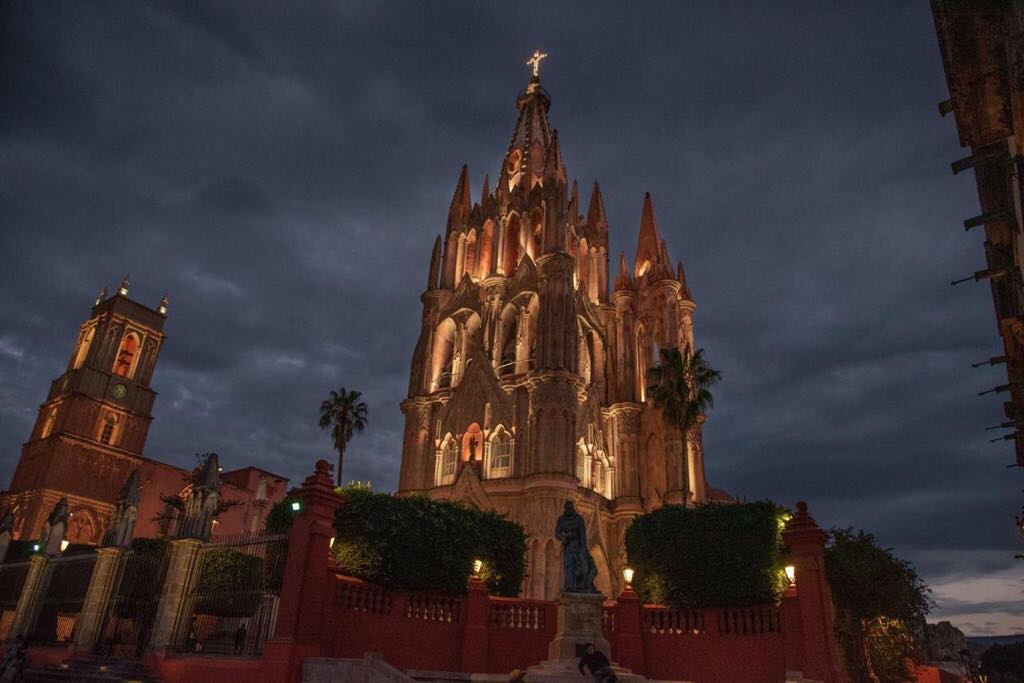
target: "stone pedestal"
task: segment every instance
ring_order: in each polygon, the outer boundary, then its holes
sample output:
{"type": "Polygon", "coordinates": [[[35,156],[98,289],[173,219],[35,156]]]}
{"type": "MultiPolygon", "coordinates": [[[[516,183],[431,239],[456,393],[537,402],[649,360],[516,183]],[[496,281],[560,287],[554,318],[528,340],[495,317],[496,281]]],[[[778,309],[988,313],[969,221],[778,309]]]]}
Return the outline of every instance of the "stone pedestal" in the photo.
{"type": "Polygon", "coordinates": [[[577,660],[583,653],[583,647],[589,642],[611,659],[610,644],[603,634],[602,623],[602,615],[604,596],[598,593],[563,593],[558,602],[558,630],[555,637],[549,645],[548,661],[565,660],[577,660]]]}

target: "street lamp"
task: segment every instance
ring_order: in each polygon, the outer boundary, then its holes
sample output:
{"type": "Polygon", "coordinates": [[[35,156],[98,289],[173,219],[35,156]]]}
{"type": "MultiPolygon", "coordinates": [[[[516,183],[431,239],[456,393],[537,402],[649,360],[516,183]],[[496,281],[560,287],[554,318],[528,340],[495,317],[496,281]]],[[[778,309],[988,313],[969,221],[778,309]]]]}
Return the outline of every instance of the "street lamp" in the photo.
{"type": "Polygon", "coordinates": [[[473,570],[474,576],[479,577],[482,571],[483,565],[483,561],[479,559],[474,559],[473,564],[473,570]]]}
{"type": "Polygon", "coordinates": [[[791,587],[795,585],[795,565],[787,565],[784,569],[787,578],[789,582],[791,587]]]}
{"type": "Polygon", "coordinates": [[[623,575],[625,582],[628,587],[631,587],[635,571],[629,567],[625,567],[623,570],[623,575]]]}

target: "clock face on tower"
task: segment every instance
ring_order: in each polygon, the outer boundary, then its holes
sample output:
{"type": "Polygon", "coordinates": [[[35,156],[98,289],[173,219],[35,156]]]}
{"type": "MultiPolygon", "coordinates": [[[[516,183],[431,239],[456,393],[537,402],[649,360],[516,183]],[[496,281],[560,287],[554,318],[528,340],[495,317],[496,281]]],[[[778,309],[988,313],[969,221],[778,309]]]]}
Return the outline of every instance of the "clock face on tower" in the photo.
{"type": "Polygon", "coordinates": [[[125,397],[127,393],[127,387],[123,384],[118,383],[113,386],[111,390],[111,393],[114,398],[120,399],[125,397]]]}

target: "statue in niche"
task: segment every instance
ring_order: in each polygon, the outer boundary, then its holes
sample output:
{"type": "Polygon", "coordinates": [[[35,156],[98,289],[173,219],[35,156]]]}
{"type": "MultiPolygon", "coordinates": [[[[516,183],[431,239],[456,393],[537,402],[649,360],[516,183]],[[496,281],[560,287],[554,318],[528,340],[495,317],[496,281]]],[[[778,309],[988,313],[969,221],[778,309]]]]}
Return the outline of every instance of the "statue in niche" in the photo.
{"type": "Polygon", "coordinates": [[[61,551],[61,545],[65,538],[68,527],[68,500],[63,496],[54,507],[43,526],[40,541],[42,551],[49,556],[59,555],[61,551]]]}
{"type": "Polygon", "coordinates": [[[555,536],[563,545],[564,592],[573,593],[599,593],[593,582],[597,574],[597,568],[587,546],[586,528],[584,518],[576,511],[572,501],[565,501],[563,514],[558,518],[555,529],[555,536]]]}
{"type": "Polygon", "coordinates": [[[469,460],[474,462],[477,458],[476,451],[478,445],[478,441],[475,436],[471,436],[469,442],[469,460]]]}

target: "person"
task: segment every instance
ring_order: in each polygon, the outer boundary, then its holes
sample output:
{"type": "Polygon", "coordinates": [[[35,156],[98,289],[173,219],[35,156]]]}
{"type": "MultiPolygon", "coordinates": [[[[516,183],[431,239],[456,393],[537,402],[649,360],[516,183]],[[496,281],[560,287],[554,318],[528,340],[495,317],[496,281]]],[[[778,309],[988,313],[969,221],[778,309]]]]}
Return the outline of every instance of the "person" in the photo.
{"type": "Polygon", "coordinates": [[[27,662],[27,643],[24,636],[19,635],[10,646],[3,659],[0,663],[0,683],[16,683],[23,680],[23,672],[27,662]]]}
{"type": "Polygon", "coordinates": [[[581,675],[585,676],[584,667],[588,669],[595,683],[617,683],[618,679],[611,667],[611,663],[603,653],[598,650],[591,642],[585,645],[586,653],[580,660],[578,667],[581,675]]]}
{"type": "Polygon", "coordinates": [[[235,633],[234,646],[234,652],[236,655],[241,654],[244,650],[247,633],[246,623],[242,622],[238,627],[235,633]]]}

